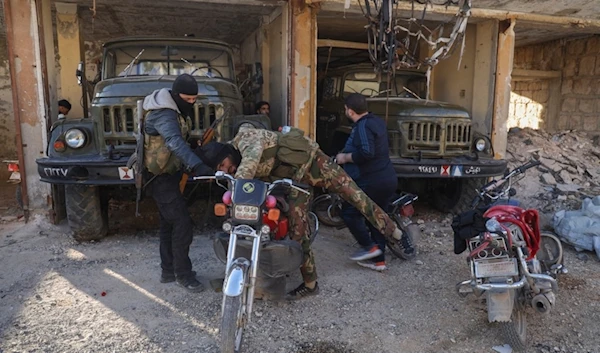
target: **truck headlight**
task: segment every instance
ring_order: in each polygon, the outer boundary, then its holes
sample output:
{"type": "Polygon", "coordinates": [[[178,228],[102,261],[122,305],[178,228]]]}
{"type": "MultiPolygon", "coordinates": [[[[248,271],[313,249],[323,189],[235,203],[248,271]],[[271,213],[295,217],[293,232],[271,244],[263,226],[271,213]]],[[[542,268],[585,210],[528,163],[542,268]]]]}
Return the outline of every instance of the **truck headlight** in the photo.
{"type": "Polygon", "coordinates": [[[75,128],[67,131],[65,135],[65,141],[68,146],[75,149],[82,147],[85,143],[86,141],[86,137],[83,131],[75,128]]]}
{"type": "Polygon", "coordinates": [[[486,140],[482,138],[480,138],[476,140],[475,147],[477,151],[482,152],[485,150],[486,150],[487,144],[486,140]]]}

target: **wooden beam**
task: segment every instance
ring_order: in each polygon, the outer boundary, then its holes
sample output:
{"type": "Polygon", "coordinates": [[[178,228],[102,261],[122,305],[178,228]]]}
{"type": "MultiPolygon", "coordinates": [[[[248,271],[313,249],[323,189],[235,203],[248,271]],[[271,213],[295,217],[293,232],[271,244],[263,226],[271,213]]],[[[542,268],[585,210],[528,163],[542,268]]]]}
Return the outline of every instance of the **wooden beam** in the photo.
{"type": "MultiPolygon", "coordinates": [[[[567,27],[588,28],[600,28],[600,19],[587,19],[575,17],[556,16],[541,14],[518,12],[502,10],[478,8],[474,7],[471,10],[471,17],[478,18],[504,20],[518,20],[520,23],[525,22],[551,24],[567,27]]],[[[327,11],[345,13],[362,13],[360,6],[353,1],[349,9],[344,9],[345,0],[327,0],[323,2],[321,7],[323,11],[327,11]]],[[[437,14],[447,16],[455,16],[459,7],[456,6],[432,5],[427,5],[427,13],[437,14]]],[[[412,10],[412,3],[407,1],[401,1],[394,5],[397,12],[410,13],[412,10]]],[[[415,6],[415,11],[422,11],[424,5],[415,6]]]]}
{"type": "Polygon", "coordinates": [[[508,132],[508,126],[507,126],[510,102],[511,88],[511,75],[514,59],[515,36],[514,27],[517,21],[511,20],[500,23],[498,39],[496,70],[494,93],[494,103],[491,139],[495,154],[495,158],[504,159],[506,155],[508,132]]]}
{"type": "Polygon", "coordinates": [[[353,49],[368,50],[368,44],[366,43],[354,42],[337,40],[323,39],[317,39],[317,47],[331,47],[340,48],[353,49]]]}
{"type": "Polygon", "coordinates": [[[542,79],[555,79],[561,77],[562,73],[561,71],[553,71],[533,70],[517,69],[513,69],[512,76],[513,80],[542,79]]]}

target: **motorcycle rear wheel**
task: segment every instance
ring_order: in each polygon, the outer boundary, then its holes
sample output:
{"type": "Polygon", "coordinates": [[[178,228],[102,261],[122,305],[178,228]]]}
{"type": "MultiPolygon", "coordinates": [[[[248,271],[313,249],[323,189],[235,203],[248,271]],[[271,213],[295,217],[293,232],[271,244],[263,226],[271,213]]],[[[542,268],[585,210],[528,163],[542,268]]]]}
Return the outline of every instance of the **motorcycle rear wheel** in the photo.
{"type": "Polygon", "coordinates": [[[311,208],[316,215],[319,221],[320,222],[325,225],[336,228],[340,228],[345,226],[344,221],[341,216],[341,204],[337,203],[334,203],[334,198],[328,194],[324,194],[319,196],[314,199],[311,208]]]}
{"type": "Polygon", "coordinates": [[[512,312],[512,313],[510,322],[505,322],[501,323],[502,331],[503,329],[504,336],[507,340],[509,344],[515,351],[520,352],[525,351],[526,347],[526,320],[525,309],[516,302],[512,312]]]}
{"type": "Polygon", "coordinates": [[[240,353],[243,341],[244,319],[244,314],[242,310],[242,295],[241,295],[235,297],[227,296],[224,303],[222,317],[220,332],[220,353],[240,353]]]}

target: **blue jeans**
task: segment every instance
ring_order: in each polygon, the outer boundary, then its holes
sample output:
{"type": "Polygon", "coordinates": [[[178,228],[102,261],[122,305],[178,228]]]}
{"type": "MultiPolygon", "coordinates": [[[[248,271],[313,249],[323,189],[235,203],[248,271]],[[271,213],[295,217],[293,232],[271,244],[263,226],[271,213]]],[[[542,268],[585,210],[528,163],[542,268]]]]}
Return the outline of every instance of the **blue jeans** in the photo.
{"type": "MultiPolygon", "coordinates": [[[[376,244],[381,250],[383,254],[371,260],[377,262],[385,261],[384,255],[386,243],[385,237],[374,227],[368,222],[365,219],[359,211],[348,203],[344,202],[342,209],[342,216],[348,228],[361,247],[369,249],[376,244]]],[[[363,181],[359,180],[357,182],[358,186],[379,206],[385,211],[389,211],[390,204],[397,188],[397,178],[395,174],[393,176],[383,178],[376,180],[371,179],[363,181]]]]}

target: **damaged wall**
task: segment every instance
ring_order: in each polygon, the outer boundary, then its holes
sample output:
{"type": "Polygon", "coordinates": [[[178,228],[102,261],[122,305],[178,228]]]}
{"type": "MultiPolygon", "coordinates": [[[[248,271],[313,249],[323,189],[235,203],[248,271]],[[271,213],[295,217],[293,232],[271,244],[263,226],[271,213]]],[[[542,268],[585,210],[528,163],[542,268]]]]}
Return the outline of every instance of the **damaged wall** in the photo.
{"type": "Polygon", "coordinates": [[[556,79],[535,80],[516,82],[511,99],[511,110],[510,121],[514,126],[542,128],[552,131],[568,129],[591,131],[600,131],[600,35],[595,35],[587,38],[572,40],[560,40],[537,45],[516,48],[515,55],[514,69],[553,71],[561,71],[560,77],[556,79]],[[555,100],[552,93],[553,85],[559,93],[555,100]],[[531,124],[539,126],[527,126],[531,124]]]}
{"type": "MultiPolygon", "coordinates": [[[[13,112],[11,84],[8,60],[8,56],[6,38],[6,30],[4,20],[4,16],[3,1],[0,1],[0,161],[6,159],[17,159],[16,145],[15,140],[15,129],[13,112]]],[[[0,174],[4,173],[5,166],[0,164],[2,171],[0,174]]],[[[2,183],[4,178],[1,179],[2,183]]]]}

